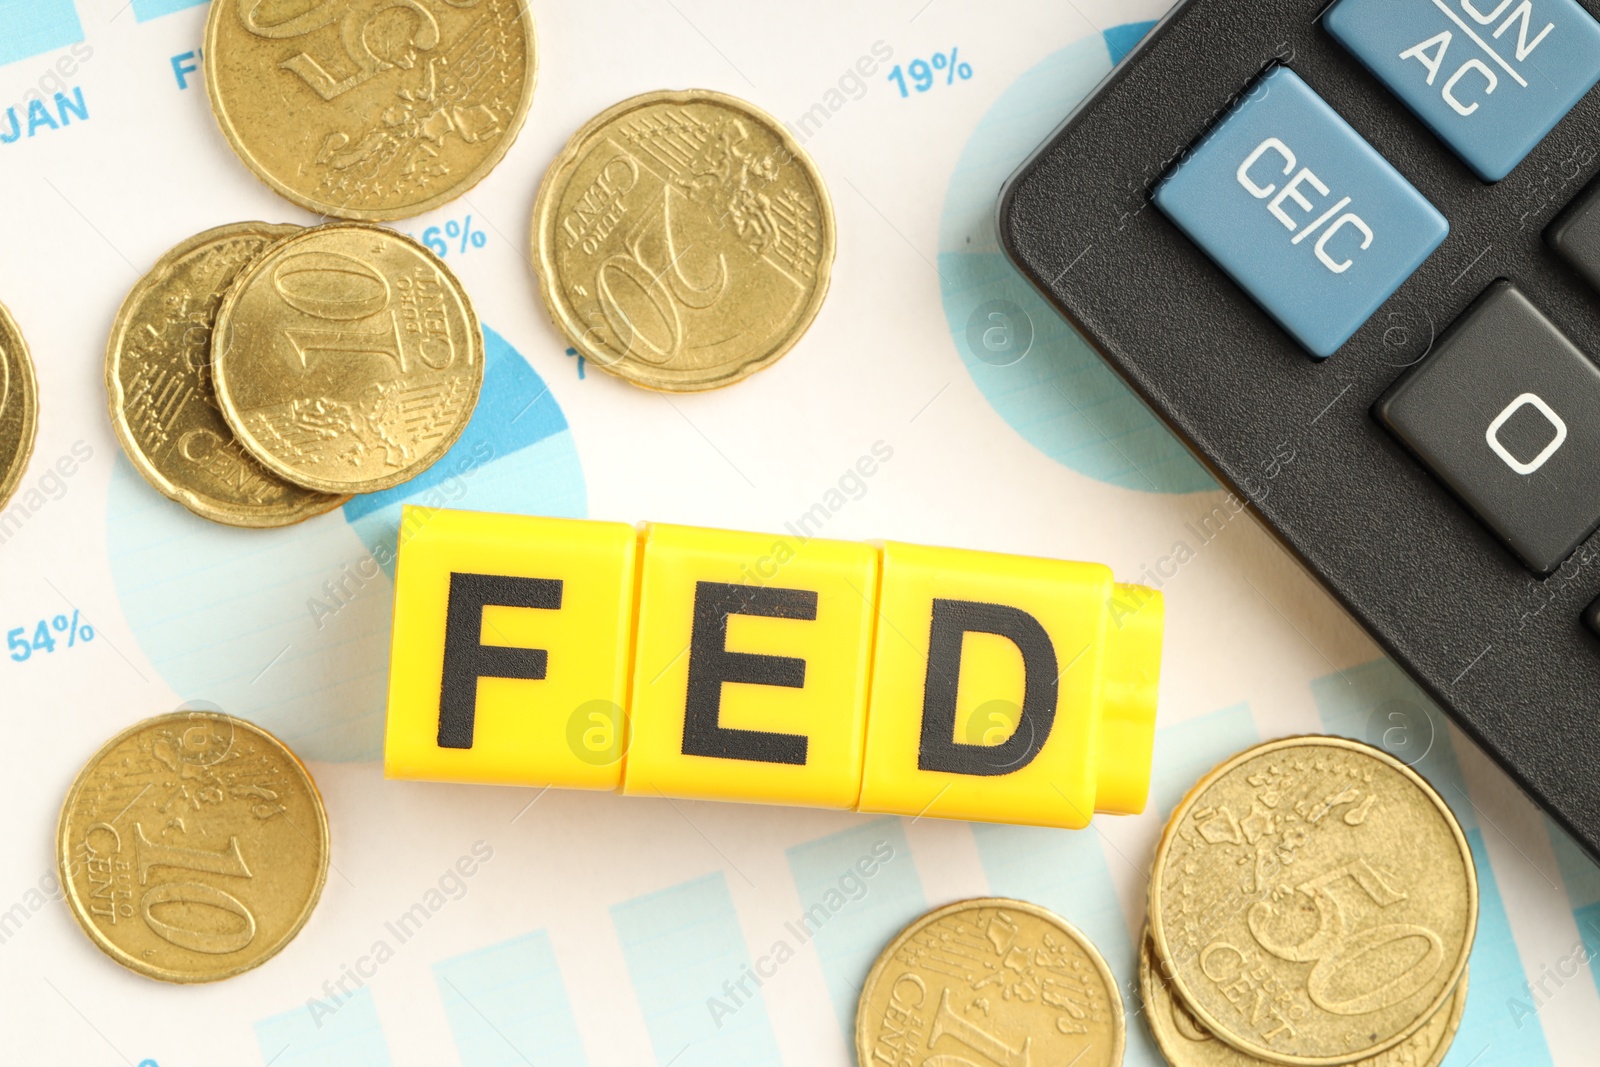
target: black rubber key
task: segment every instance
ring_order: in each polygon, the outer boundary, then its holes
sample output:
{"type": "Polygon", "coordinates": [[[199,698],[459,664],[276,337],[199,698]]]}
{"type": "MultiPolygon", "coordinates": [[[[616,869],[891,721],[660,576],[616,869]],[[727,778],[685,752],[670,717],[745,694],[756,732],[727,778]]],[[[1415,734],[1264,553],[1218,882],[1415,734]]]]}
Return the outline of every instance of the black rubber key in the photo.
{"type": "Polygon", "coordinates": [[[1547,234],[1550,245],[1596,288],[1600,290],[1600,183],[1596,183],[1577,199],[1567,211],[1552,225],[1547,234]]]}
{"type": "Polygon", "coordinates": [[[1499,281],[1457,320],[1425,361],[1405,376],[1378,402],[1374,413],[1532,570],[1542,575],[1554,572],[1600,524],[1600,370],[1510,282],[1499,281]]]}

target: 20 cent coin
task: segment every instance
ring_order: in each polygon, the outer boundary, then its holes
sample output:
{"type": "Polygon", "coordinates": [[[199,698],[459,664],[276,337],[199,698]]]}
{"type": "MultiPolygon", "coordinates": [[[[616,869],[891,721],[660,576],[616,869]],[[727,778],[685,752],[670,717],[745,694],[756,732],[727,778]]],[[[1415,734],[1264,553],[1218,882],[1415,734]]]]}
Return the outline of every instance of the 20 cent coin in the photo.
{"type": "Polygon", "coordinates": [[[4,507],[19,485],[32,453],[37,431],[38,402],[37,383],[28,348],[19,328],[4,305],[0,305],[0,507],[4,507]]]}
{"type": "Polygon", "coordinates": [[[734,383],[776,362],[794,345],[817,315],[827,291],[836,248],[830,196],[813,162],[777,120],[744,101],[713,91],[644,93],[604,111],[576,133],[545,176],[535,205],[532,244],[544,301],[554,322],[588,361],[645,388],[684,392],[711,389],[734,383]]]}
{"type": "Polygon", "coordinates": [[[203,518],[236,526],[262,528],[290,525],[339,506],[349,497],[303,489],[268,471],[240,446],[217,404],[211,373],[211,337],[220,303],[237,276],[272,243],[301,232],[301,227],[250,222],[225,226],[197,235],[168,252],[132,290],[122,305],[108,342],[105,375],[111,421],[127,457],[152,486],[203,518]]]}

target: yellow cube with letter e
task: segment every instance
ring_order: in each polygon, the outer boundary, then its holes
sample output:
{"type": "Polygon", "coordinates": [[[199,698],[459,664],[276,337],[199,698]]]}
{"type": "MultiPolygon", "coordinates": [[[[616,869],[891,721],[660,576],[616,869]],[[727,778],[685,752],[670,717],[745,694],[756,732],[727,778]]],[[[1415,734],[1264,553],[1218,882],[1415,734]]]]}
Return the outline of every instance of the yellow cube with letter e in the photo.
{"type": "Polygon", "coordinates": [[[1137,813],[1148,795],[1164,608],[1156,591],[1116,583],[1100,565],[897,544],[874,545],[659,525],[645,526],[410,509],[404,513],[397,582],[385,765],[389,777],[616,789],[629,794],[752,801],[1076,828],[1094,812],[1137,813]]]}
{"type": "Polygon", "coordinates": [[[633,732],[624,775],[624,792],[854,808],[860,791],[878,554],[867,544],[651,525],[645,531],[638,614],[637,656],[631,705],[633,732]]]}

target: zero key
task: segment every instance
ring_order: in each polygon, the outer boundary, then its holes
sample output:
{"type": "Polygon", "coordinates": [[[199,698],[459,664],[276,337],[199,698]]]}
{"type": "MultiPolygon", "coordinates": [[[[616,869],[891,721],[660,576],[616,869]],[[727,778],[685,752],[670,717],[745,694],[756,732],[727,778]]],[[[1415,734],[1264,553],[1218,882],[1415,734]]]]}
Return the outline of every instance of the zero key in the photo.
{"type": "Polygon", "coordinates": [[[1378,403],[1374,414],[1535,573],[1552,574],[1600,524],[1600,369],[1512,284],[1499,280],[1452,325],[1425,360],[1397,382],[1378,403]]]}

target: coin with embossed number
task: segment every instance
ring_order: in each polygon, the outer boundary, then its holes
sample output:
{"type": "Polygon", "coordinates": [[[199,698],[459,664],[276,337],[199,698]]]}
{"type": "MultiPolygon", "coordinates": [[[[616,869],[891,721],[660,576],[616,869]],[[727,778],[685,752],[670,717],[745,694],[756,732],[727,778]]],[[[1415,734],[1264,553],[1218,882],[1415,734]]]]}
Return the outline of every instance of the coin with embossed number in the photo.
{"type": "Polygon", "coordinates": [[[219,403],[230,427],[248,452],[275,474],[301,486],[327,493],[361,493],[388,489],[421,473],[445,454],[461,434],[473,412],[484,376],[484,341],[475,312],[459,281],[432,252],[401,234],[376,226],[343,222],[311,229],[274,245],[248,267],[225,297],[212,338],[212,369],[219,403]]]}
{"type": "Polygon", "coordinates": [[[1014,900],[978,899],[948,905],[928,913],[903,930],[879,956],[867,978],[856,1011],[856,1049],[860,1065],[945,1064],[1071,1064],[1075,1067],[1116,1067],[1122,1063],[1126,1036],[1123,1008],[1115,980],[1098,951],[1077,929],[1044,908],[1014,900]]]}
{"type": "Polygon", "coordinates": [[[1156,955],[1177,997],[1212,1035],[1261,1060],[1309,1067],[1349,1063],[1398,1046],[1426,1025],[1450,999],[1466,966],[1477,919],[1477,885],[1472,856],[1456,819],[1436,792],[1409,767],[1380,750],[1340,737],[1302,737],[1270,742],[1236,755],[1207,774],[1174,811],[1159,843],[1149,887],[1150,932],[1156,955]]]}
{"type": "Polygon", "coordinates": [[[471,189],[504,157],[522,127],[531,102],[536,70],[534,21],[525,0],[213,0],[207,24],[203,64],[213,112],[231,147],[264,183],[293,202],[326,216],[372,221],[408,218],[445,204],[471,189]]]}
{"type": "Polygon", "coordinates": [[[19,328],[4,305],[0,305],[0,508],[4,507],[20,483],[32,453],[36,436],[38,419],[37,384],[28,348],[19,328]]]}
{"type": "MultiPolygon", "coordinates": [[[[1164,1057],[1172,1067],[1269,1067],[1270,1061],[1255,1058],[1215,1039],[1172,994],[1168,981],[1160,974],[1148,936],[1141,949],[1140,980],[1146,1022],[1164,1057]]],[[[1437,1067],[1447,1054],[1458,1029],[1467,1000],[1468,976],[1465,971],[1449,1002],[1428,1019],[1427,1023],[1400,1044],[1375,1056],[1356,1061],[1349,1067],[1437,1067]]]]}
{"type": "Polygon", "coordinates": [[[267,470],[240,446],[219,409],[211,378],[211,334],[222,298],[237,276],[273,242],[301,233],[301,227],[250,222],[224,226],[193,237],[170,251],[132,290],[122,305],[108,343],[105,370],[110,418],[127,457],[152,486],[204,518],[235,526],[261,528],[287,526],[341,505],[348,497],[300,488],[267,470]]]}
{"type": "Polygon", "coordinates": [[[554,322],[590,362],[645,388],[682,392],[712,389],[739,381],[777,361],[797,342],[818,313],[828,288],[836,244],[830,196],[814,164],[778,121],[744,101],[710,91],[652,92],[624,101],[597,116],[576,133],[543,179],[535,207],[532,244],[544,301],[554,322]]]}
{"type": "Polygon", "coordinates": [[[188,983],[220,980],[256,967],[281,950],[302,928],[320,896],[329,863],[329,830],[322,800],[306,769],[280,741],[247,722],[212,712],[182,712],[145,720],[114,737],[91,759],[70,788],[60,815],[57,851],[61,885],[73,916],[98,948],[129,969],[162,981],[188,983]]]}

